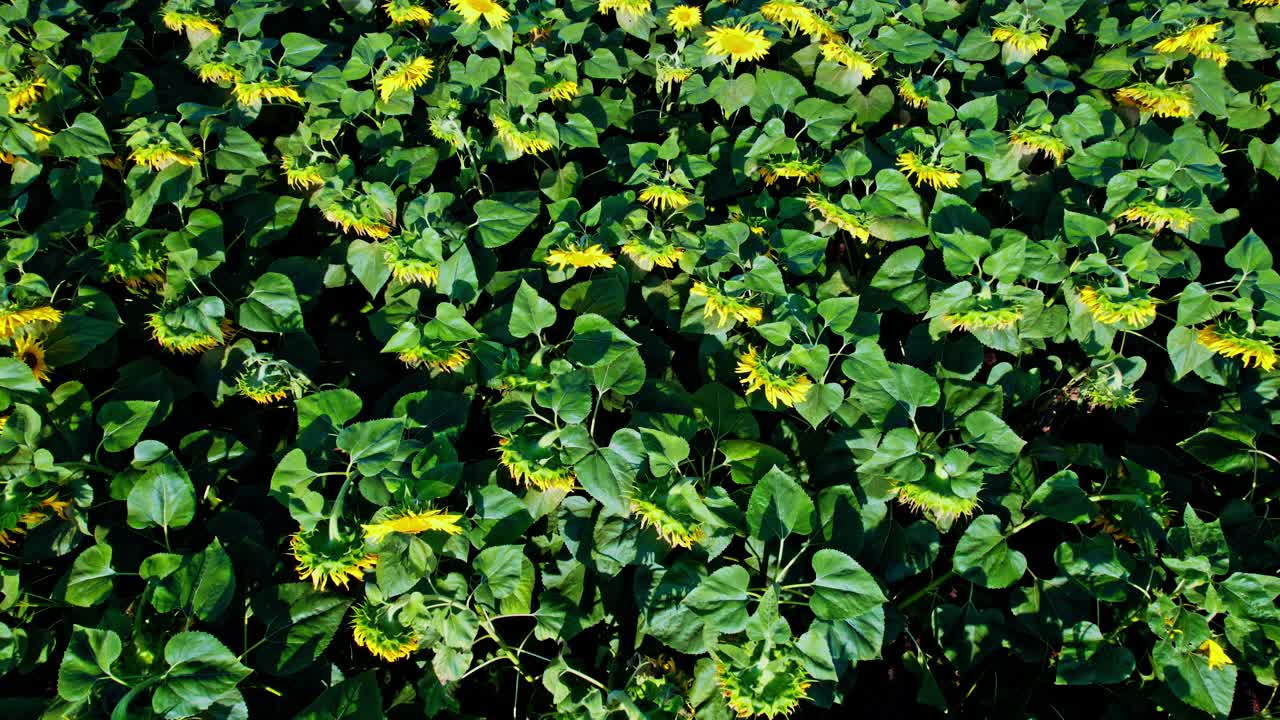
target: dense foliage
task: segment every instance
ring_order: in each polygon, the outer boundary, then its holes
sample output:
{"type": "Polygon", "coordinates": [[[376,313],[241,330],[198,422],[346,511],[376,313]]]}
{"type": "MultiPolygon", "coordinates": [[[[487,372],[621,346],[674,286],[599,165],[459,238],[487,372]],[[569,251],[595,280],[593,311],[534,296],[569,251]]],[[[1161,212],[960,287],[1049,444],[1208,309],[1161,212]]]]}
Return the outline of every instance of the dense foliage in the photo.
{"type": "Polygon", "coordinates": [[[1280,284],[1270,244],[1277,193],[1280,0],[899,0],[711,0],[448,0],[10,0],[0,11],[0,145],[5,208],[0,211],[0,678],[5,718],[691,717],[962,714],[977,717],[1239,717],[1268,711],[1280,677],[1280,546],[1277,542],[1280,284]]]}

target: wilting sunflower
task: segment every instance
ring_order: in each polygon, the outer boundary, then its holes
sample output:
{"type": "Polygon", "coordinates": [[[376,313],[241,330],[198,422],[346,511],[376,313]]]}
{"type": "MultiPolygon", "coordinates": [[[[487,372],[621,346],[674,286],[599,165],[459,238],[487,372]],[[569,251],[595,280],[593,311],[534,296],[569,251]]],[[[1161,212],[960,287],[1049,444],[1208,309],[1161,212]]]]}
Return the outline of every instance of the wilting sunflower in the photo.
{"type": "Polygon", "coordinates": [[[837,40],[823,43],[820,47],[822,54],[827,60],[837,63],[859,75],[863,79],[868,79],[874,76],[876,68],[868,57],[845,42],[837,40]]]}
{"type": "Polygon", "coordinates": [[[639,517],[641,526],[645,528],[653,528],[659,538],[670,546],[690,549],[699,541],[705,537],[705,531],[694,518],[681,519],[669,512],[658,503],[656,496],[653,501],[641,499],[632,499],[630,505],[631,512],[639,517]]]}
{"type": "Polygon", "coordinates": [[[267,405],[287,398],[290,394],[290,385],[288,377],[272,373],[262,373],[255,371],[247,370],[238,376],[236,381],[237,393],[261,405],[267,405]]]}
{"type": "Polygon", "coordinates": [[[434,111],[429,114],[429,131],[433,137],[446,143],[456,150],[461,149],[466,143],[466,137],[461,124],[455,112],[447,111],[434,111]]]}
{"type": "Polygon", "coordinates": [[[1205,656],[1210,670],[1216,670],[1224,668],[1225,666],[1234,664],[1230,657],[1226,654],[1222,646],[1212,639],[1207,639],[1197,648],[1197,653],[1205,656]]]}
{"type": "Polygon", "coordinates": [[[736,25],[722,25],[708,31],[704,44],[708,54],[716,56],[725,56],[731,63],[760,60],[766,56],[772,44],[761,30],[752,29],[743,22],[736,25]]]}
{"type": "Polygon", "coordinates": [[[790,408],[804,401],[814,384],[805,373],[794,373],[786,374],[773,368],[768,361],[760,356],[754,347],[749,347],[739,358],[735,372],[743,376],[746,385],[745,394],[749,395],[758,390],[763,390],[766,399],[773,408],[781,404],[790,408]]]}
{"type": "Polygon", "coordinates": [[[159,171],[175,164],[191,167],[198,165],[202,156],[200,150],[194,148],[188,149],[173,146],[168,140],[158,140],[133,149],[130,154],[130,158],[136,165],[149,167],[152,171],[159,171]]]}
{"type": "Polygon", "coordinates": [[[1223,24],[1222,21],[1195,25],[1162,40],[1153,47],[1156,52],[1167,55],[1174,55],[1184,51],[1198,58],[1210,60],[1224,67],[1229,61],[1229,55],[1225,49],[1214,41],[1223,24]]]}
{"type": "Polygon", "coordinates": [[[349,581],[362,579],[365,572],[374,568],[378,559],[377,555],[366,551],[363,536],[352,533],[341,533],[333,540],[324,529],[318,527],[310,531],[300,531],[291,537],[291,551],[297,562],[297,573],[302,580],[310,580],[316,590],[324,590],[329,582],[346,588],[349,581]]]}
{"type": "Polygon", "coordinates": [[[375,239],[385,239],[390,236],[392,227],[382,218],[372,216],[352,208],[348,203],[336,202],[322,211],[325,219],[339,227],[345,232],[354,232],[358,235],[375,239]]]}
{"type": "Polygon", "coordinates": [[[166,10],[161,15],[162,22],[170,30],[176,32],[189,31],[197,34],[204,33],[213,36],[221,36],[221,29],[215,21],[194,13],[179,12],[172,10],[166,10]]]}
{"type": "MultiPolygon", "coordinates": [[[[0,503],[0,523],[8,527],[0,531],[0,546],[11,547],[24,535],[34,528],[54,517],[67,518],[67,510],[71,503],[55,494],[40,499],[40,494],[29,494],[22,492],[5,498],[0,503]]],[[[7,416],[0,419],[0,431],[4,426],[7,416]]]]}
{"type": "Polygon", "coordinates": [[[393,242],[387,244],[384,249],[384,261],[390,270],[394,279],[405,284],[420,284],[431,288],[436,282],[439,275],[439,266],[434,262],[417,256],[399,244],[393,242]]]}
{"type": "Polygon", "coordinates": [[[0,338],[12,338],[18,329],[37,323],[44,323],[57,324],[62,320],[62,313],[50,306],[42,306],[26,308],[20,308],[13,306],[6,306],[0,309],[0,338]]]}
{"type": "Polygon", "coordinates": [[[242,72],[234,66],[225,62],[209,62],[198,66],[198,76],[201,81],[223,84],[237,83],[242,77],[242,72]]]}
{"type": "Polygon", "coordinates": [[[792,0],[771,0],[760,8],[760,13],[767,19],[785,27],[791,35],[804,31],[814,18],[814,13],[808,8],[792,0]]]}
{"type": "Polygon", "coordinates": [[[1237,329],[1228,323],[1215,323],[1202,328],[1197,335],[1198,342],[1222,357],[1230,358],[1239,357],[1245,367],[1257,367],[1267,371],[1275,370],[1277,363],[1277,350],[1273,343],[1258,337],[1249,332],[1237,329]]]}
{"type": "Polygon", "coordinates": [[[450,5],[457,13],[461,15],[467,24],[477,24],[482,17],[490,28],[505,23],[511,15],[507,10],[492,0],[450,0],[450,5]]]}
{"type": "Polygon", "coordinates": [[[358,645],[364,648],[376,657],[387,662],[393,662],[409,656],[419,647],[420,638],[416,631],[399,623],[388,609],[365,601],[354,610],[352,616],[353,638],[358,645]]]}
{"type": "Polygon", "coordinates": [[[674,211],[683,209],[691,203],[687,194],[678,188],[667,185],[649,184],[641,192],[638,197],[641,202],[655,209],[663,211],[674,211]]]}
{"type": "Polygon", "coordinates": [[[570,267],[577,268],[610,268],[616,265],[616,261],[599,243],[582,246],[572,244],[550,250],[544,258],[544,263],[549,266],[553,266],[561,272],[570,267]]]}
{"type": "Polygon", "coordinates": [[[920,481],[896,483],[895,491],[897,500],[912,510],[920,512],[939,524],[948,525],[961,517],[968,517],[978,508],[979,502],[975,493],[971,496],[957,493],[949,480],[937,477],[935,473],[926,473],[920,481]]]}
{"type": "Polygon", "coordinates": [[[652,0],[600,0],[598,4],[598,11],[603,13],[612,11],[620,22],[626,22],[635,20],[648,13],[652,5],[652,0]]]}
{"type": "Polygon", "coordinates": [[[43,383],[48,381],[51,368],[46,362],[43,341],[30,335],[19,335],[14,340],[14,356],[26,364],[31,370],[36,380],[43,383]]]}
{"type": "Polygon", "coordinates": [[[47,83],[43,78],[32,77],[18,83],[15,87],[7,91],[7,97],[10,115],[21,112],[42,99],[47,83]]]}
{"type": "Polygon", "coordinates": [[[417,4],[411,0],[388,0],[382,5],[393,26],[417,23],[423,27],[429,26],[433,20],[433,15],[429,10],[417,4]]]}
{"type": "Polygon", "coordinates": [[[1001,43],[1003,51],[1010,60],[1024,63],[1048,47],[1048,38],[1038,29],[1029,29],[1006,25],[999,25],[991,32],[991,38],[993,42],[1001,43]]]}
{"type": "Polygon", "coordinates": [[[858,240],[866,243],[870,240],[869,228],[862,216],[845,209],[839,205],[816,193],[811,193],[805,197],[809,208],[824,221],[848,233],[858,240]]]}
{"type": "Polygon", "coordinates": [[[738,321],[750,324],[759,324],[763,318],[763,309],[749,304],[741,299],[730,296],[716,288],[696,280],[690,290],[691,297],[702,297],[707,300],[702,310],[705,318],[717,318],[719,325],[726,325],[731,317],[738,321]]]}
{"type": "Polygon", "coordinates": [[[1124,383],[1122,375],[1118,372],[1097,372],[1092,375],[1079,394],[1079,402],[1087,405],[1089,409],[1102,408],[1109,410],[1121,410],[1135,407],[1142,402],[1136,391],[1124,383]]]}
{"type": "Polygon", "coordinates": [[[233,89],[233,94],[237,102],[243,107],[253,107],[264,102],[280,101],[302,104],[304,100],[295,86],[284,81],[272,80],[247,83],[237,82],[233,89]]]}
{"type": "Polygon", "coordinates": [[[413,91],[425,84],[431,77],[434,67],[434,63],[431,59],[420,56],[406,62],[401,62],[396,69],[378,80],[377,85],[381,100],[385,103],[398,91],[413,91]]]}
{"type": "Polygon", "coordinates": [[[396,351],[398,359],[411,368],[426,367],[443,373],[455,371],[465,366],[471,356],[469,352],[463,345],[454,342],[439,340],[420,339],[416,344],[396,351]]]}
{"type": "Polygon", "coordinates": [[[388,536],[395,533],[415,535],[424,532],[441,532],[451,535],[461,534],[462,529],[458,522],[462,515],[425,507],[404,506],[379,510],[371,523],[362,525],[366,540],[375,544],[380,543],[388,536]]]}
{"type": "Polygon", "coordinates": [[[759,168],[766,185],[771,186],[783,179],[793,180],[798,184],[815,182],[819,179],[823,163],[815,161],[794,160],[777,161],[768,163],[759,168]]]}
{"type": "Polygon", "coordinates": [[[638,267],[647,271],[656,266],[666,268],[673,268],[684,254],[685,249],[669,241],[659,243],[648,240],[642,240],[637,237],[633,237],[621,246],[620,251],[633,260],[638,267]]]}
{"type": "Polygon", "coordinates": [[[554,490],[572,491],[576,484],[576,477],[571,468],[562,464],[554,450],[540,445],[534,440],[518,436],[513,438],[499,437],[499,464],[520,484],[533,487],[541,491],[554,490]]]}
{"type": "Polygon", "coordinates": [[[1110,325],[1124,323],[1132,325],[1144,325],[1155,318],[1157,302],[1142,290],[1126,290],[1118,288],[1095,288],[1091,286],[1085,286],[1079,290],[1081,302],[1086,306],[1092,318],[1102,323],[1110,325]]]}
{"type": "Polygon", "coordinates": [[[579,94],[579,86],[577,82],[570,80],[563,80],[547,88],[544,92],[552,101],[568,101],[573,99],[579,94]]]}
{"type": "Polygon", "coordinates": [[[1051,159],[1057,164],[1062,163],[1069,149],[1065,141],[1057,138],[1048,132],[1028,129],[1019,129],[1013,131],[1010,136],[1011,144],[1019,154],[1026,156],[1040,154],[1051,159]]]}
{"type": "Polygon", "coordinates": [[[508,147],[520,153],[537,154],[553,148],[553,144],[535,131],[527,131],[519,128],[507,118],[500,115],[495,115],[491,119],[499,140],[508,147]]]}
{"type": "Polygon", "coordinates": [[[1178,87],[1164,86],[1143,82],[1121,88],[1114,95],[1121,102],[1136,107],[1145,112],[1152,113],[1159,117],[1188,117],[1193,114],[1191,97],[1178,87]]]}
{"type": "Polygon", "coordinates": [[[702,17],[702,10],[695,6],[677,5],[668,12],[666,19],[669,26],[678,34],[689,32],[701,23],[702,17]]]}
{"type": "Polygon", "coordinates": [[[168,313],[162,309],[147,315],[147,322],[157,343],[166,350],[180,354],[198,354],[223,344],[231,335],[231,322],[224,319],[216,334],[192,329],[174,322],[168,313]]]}
{"type": "Polygon", "coordinates": [[[1150,201],[1142,201],[1134,204],[1121,213],[1121,219],[1133,221],[1150,230],[1154,233],[1158,233],[1167,226],[1176,231],[1181,232],[1186,232],[1194,221],[1194,216],[1188,209],[1175,207],[1166,207],[1150,201]]]}
{"type": "Polygon", "coordinates": [[[959,187],[962,174],[941,165],[936,165],[924,162],[915,152],[908,151],[900,154],[897,158],[897,165],[912,181],[916,186],[927,185],[937,190],[942,188],[951,189],[959,187]]]}
{"type": "Polygon", "coordinates": [[[950,330],[969,331],[981,330],[994,331],[1012,328],[1023,316],[1022,308],[1016,305],[992,306],[979,303],[972,307],[943,315],[943,320],[950,330]]]}
{"type": "Polygon", "coordinates": [[[931,100],[930,93],[922,91],[910,77],[902,77],[897,84],[898,93],[903,102],[909,106],[918,109],[922,109],[928,106],[931,100]]]}
{"type": "Polygon", "coordinates": [[[284,173],[287,185],[292,188],[303,191],[312,190],[324,184],[324,177],[319,167],[315,165],[301,165],[296,158],[290,155],[285,155],[281,157],[280,167],[284,173]]]}
{"type": "Polygon", "coordinates": [[[664,62],[657,63],[656,76],[658,85],[664,88],[664,90],[669,90],[672,85],[680,84],[692,76],[693,72],[691,68],[669,64],[664,62]]]}
{"type": "Polygon", "coordinates": [[[720,646],[725,658],[717,658],[716,671],[717,679],[726,702],[739,718],[761,717],[770,718],[790,715],[807,696],[807,690],[811,683],[802,663],[786,645],[775,645],[766,650],[766,644],[761,643],[750,649],[724,645],[720,646]]]}

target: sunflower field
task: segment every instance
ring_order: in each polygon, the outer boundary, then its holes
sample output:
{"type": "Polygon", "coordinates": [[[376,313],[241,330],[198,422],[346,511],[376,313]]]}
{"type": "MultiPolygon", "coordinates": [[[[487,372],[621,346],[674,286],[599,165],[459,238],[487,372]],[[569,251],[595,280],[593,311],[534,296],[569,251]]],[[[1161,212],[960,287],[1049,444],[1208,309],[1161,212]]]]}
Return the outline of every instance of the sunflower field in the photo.
{"type": "Polygon", "coordinates": [[[1280,220],[1280,0],[4,0],[0,19],[0,687],[4,720],[371,720],[425,718],[1268,718],[1280,684],[1280,220]]]}

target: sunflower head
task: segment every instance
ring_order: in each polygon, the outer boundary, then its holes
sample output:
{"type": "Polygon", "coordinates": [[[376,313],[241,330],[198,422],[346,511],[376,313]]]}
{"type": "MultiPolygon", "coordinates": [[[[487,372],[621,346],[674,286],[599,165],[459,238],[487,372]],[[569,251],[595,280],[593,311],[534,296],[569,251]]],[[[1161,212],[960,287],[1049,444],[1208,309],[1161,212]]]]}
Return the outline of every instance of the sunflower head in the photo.
{"type": "Polygon", "coordinates": [[[493,0],[450,0],[449,4],[451,8],[461,16],[466,24],[476,24],[483,18],[490,28],[505,23],[510,16],[510,12],[493,0]]]}
{"type": "Polygon", "coordinates": [[[133,148],[130,154],[130,158],[136,165],[149,167],[152,171],[159,171],[175,164],[191,167],[198,165],[202,156],[201,152],[194,148],[189,149],[176,146],[166,140],[154,140],[143,145],[133,148]]]}
{"type": "MultiPolygon", "coordinates": [[[[17,543],[18,539],[34,528],[54,517],[67,518],[67,510],[72,504],[55,494],[46,495],[42,492],[34,492],[27,490],[7,495],[0,499],[0,547],[11,547],[17,543]]],[[[5,425],[0,422],[0,430],[5,425]]]]}
{"type": "Polygon", "coordinates": [[[693,75],[693,69],[686,67],[659,61],[656,66],[656,78],[658,85],[668,91],[674,85],[679,85],[693,75]]]}
{"type": "Polygon", "coordinates": [[[836,227],[850,234],[856,239],[865,243],[870,241],[870,234],[868,224],[862,215],[848,210],[817,193],[810,192],[806,197],[806,202],[810,210],[823,221],[836,227]]]}
{"type": "Polygon", "coordinates": [[[300,531],[291,537],[291,553],[296,559],[299,578],[311,581],[316,590],[323,590],[330,583],[346,588],[349,581],[362,579],[365,572],[374,568],[377,562],[377,555],[366,551],[362,535],[344,533],[332,539],[324,528],[319,528],[309,531],[300,531]]]}
{"type": "Polygon", "coordinates": [[[735,25],[723,24],[707,32],[704,45],[709,55],[723,57],[732,64],[743,61],[756,61],[765,57],[772,45],[762,30],[753,29],[744,23],[739,23],[735,25]]]}
{"type": "Polygon", "coordinates": [[[822,55],[828,60],[838,64],[855,73],[862,79],[869,79],[874,76],[876,68],[870,59],[865,54],[839,39],[824,42],[820,48],[822,55]]]}
{"type": "Polygon", "coordinates": [[[412,92],[426,83],[430,78],[434,69],[434,62],[429,58],[418,56],[406,61],[399,62],[394,70],[388,73],[378,80],[377,85],[381,100],[385,103],[398,91],[412,92]]]}
{"type": "Polygon", "coordinates": [[[49,305],[22,308],[12,305],[0,306],[0,339],[13,337],[17,330],[31,326],[44,330],[48,329],[60,322],[63,314],[49,305]]]}
{"type": "Polygon", "coordinates": [[[1051,159],[1057,164],[1061,164],[1069,150],[1066,142],[1045,131],[1026,129],[1017,129],[1010,134],[1010,142],[1014,149],[1022,156],[1033,156],[1039,154],[1051,159]]]}
{"type": "Polygon", "coordinates": [[[1134,204],[1121,213],[1121,219],[1133,221],[1157,234],[1167,226],[1178,232],[1186,232],[1194,221],[1194,216],[1188,209],[1177,207],[1167,207],[1151,201],[1142,201],[1134,204]]]}
{"type": "Polygon", "coordinates": [[[253,82],[237,82],[234,86],[232,93],[239,105],[248,108],[257,107],[264,103],[281,102],[301,104],[305,101],[294,85],[281,80],[268,80],[253,82]]]}
{"type": "Polygon", "coordinates": [[[979,302],[970,307],[945,314],[943,319],[949,329],[956,331],[993,331],[1013,328],[1023,316],[1022,307],[1015,305],[1003,305],[979,302]]]}
{"type": "Polygon", "coordinates": [[[690,205],[690,199],[686,193],[674,186],[650,183],[640,192],[638,199],[643,203],[655,209],[663,211],[678,211],[690,205]]]}
{"type": "Polygon", "coordinates": [[[237,377],[236,383],[237,393],[261,405],[267,405],[287,398],[291,393],[291,384],[290,379],[286,374],[278,372],[261,372],[254,370],[246,370],[237,377]]]}
{"type": "Polygon", "coordinates": [[[547,88],[544,92],[551,100],[565,102],[572,100],[579,94],[579,86],[577,82],[570,80],[563,80],[547,88]]]}
{"type": "Polygon", "coordinates": [[[225,62],[210,62],[200,65],[197,71],[199,79],[203,82],[227,85],[238,82],[242,77],[241,71],[235,66],[225,62]]]}
{"type": "Polygon", "coordinates": [[[935,189],[953,189],[959,187],[962,174],[944,166],[927,163],[914,152],[908,151],[900,154],[897,158],[896,164],[902,171],[917,187],[927,185],[935,189]]]}
{"type": "Polygon", "coordinates": [[[407,657],[419,648],[420,637],[415,630],[400,623],[396,618],[396,614],[389,608],[365,601],[353,611],[352,620],[353,638],[357,645],[364,648],[377,658],[387,662],[393,662],[407,657]]]}
{"type": "Polygon", "coordinates": [[[29,77],[8,89],[6,94],[10,114],[17,114],[38,102],[43,98],[47,83],[42,77],[29,77]]]}
{"type": "Polygon", "coordinates": [[[1094,372],[1079,393],[1079,402],[1086,405],[1091,410],[1098,408],[1110,410],[1127,410],[1140,404],[1141,400],[1136,391],[1125,383],[1122,374],[1118,372],[1094,372]]]}
{"type": "Polygon", "coordinates": [[[678,34],[689,32],[701,23],[702,13],[700,7],[684,5],[677,5],[670,10],[666,17],[667,24],[678,34]]]}
{"type": "Polygon", "coordinates": [[[648,239],[642,239],[638,236],[634,236],[620,247],[621,252],[628,257],[640,268],[647,271],[652,270],[655,266],[665,268],[673,268],[686,252],[684,248],[668,240],[661,241],[655,240],[652,236],[648,239]]]}
{"type": "Polygon", "coordinates": [[[1197,652],[1205,657],[1210,670],[1215,671],[1234,664],[1230,657],[1226,654],[1224,649],[1214,639],[1207,639],[1198,647],[1197,652]]]}
{"type": "Polygon", "coordinates": [[[49,381],[49,374],[52,368],[48,365],[45,359],[45,349],[42,340],[29,334],[18,335],[14,340],[14,356],[26,364],[30,369],[36,380],[42,383],[49,381]]]}
{"type": "Polygon", "coordinates": [[[506,117],[499,115],[493,115],[491,120],[497,136],[500,142],[509,149],[519,154],[531,154],[535,155],[549,150],[554,146],[551,142],[543,137],[535,130],[523,130],[506,117]]]}
{"type": "Polygon", "coordinates": [[[745,647],[721,645],[722,657],[717,658],[716,677],[727,704],[740,718],[761,717],[771,718],[788,715],[798,707],[800,701],[807,698],[807,690],[811,683],[801,661],[788,646],[753,643],[745,647]]]}
{"type": "Polygon", "coordinates": [[[1079,290],[1080,299],[1093,319],[1107,325],[1123,324],[1134,325],[1144,325],[1155,319],[1157,303],[1145,290],[1086,286],[1079,290]]]}
{"type": "Polygon", "coordinates": [[[791,180],[798,184],[815,182],[819,179],[823,163],[816,161],[807,161],[796,159],[770,162],[761,167],[760,172],[766,184],[771,186],[783,179],[791,180]]]}
{"type": "Polygon", "coordinates": [[[388,242],[383,251],[385,263],[391,271],[392,277],[399,282],[406,284],[419,284],[429,287],[434,286],[439,276],[439,265],[432,261],[418,256],[409,249],[396,242],[388,242]]]}
{"type": "Polygon", "coordinates": [[[1219,322],[1207,326],[1199,330],[1197,337],[1198,342],[1220,356],[1231,358],[1239,357],[1245,367],[1256,367],[1269,372],[1277,367],[1277,350],[1275,344],[1269,340],[1237,327],[1237,323],[1227,322],[1219,322]]]}
{"type": "Polygon", "coordinates": [[[940,460],[934,472],[927,472],[917,481],[895,483],[894,491],[896,499],[911,510],[920,512],[939,525],[948,526],[958,518],[971,516],[979,508],[978,492],[981,488],[980,482],[957,482],[948,476],[943,464],[940,460]]]}
{"type": "Polygon", "coordinates": [[[1152,84],[1143,82],[1121,88],[1115,92],[1116,99],[1123,103],[1160,117],[1188,117],[1192,115],[1192,104],[1191,97],[1179,87],[1152,84]]]}
{"type": "Polygon", "coordinates": [[[190,13],[167,9],[161,13],[161,21],[170,30],[176,32],[186,32],[189,40],[195,43],[209,37],[217,37],[221,35],[221,27],[213,20],[196,13],[190,13]]]}
{"type": "Polygon", "coordinates": [[[918,81],[913,80],[909,77],[905,76],[898,81],[897,86],[898,95],[905,104],[916,109],[926,108],[935,95],[936,84],[929,78],[924,78],[918,81]]]}
{"type": "Polygon", "coordinates": [[[470,353],[461,343],[424,338],[419,336],[415,343],[396,349],[398,359],[411,368],[428,368],[441,373],[449,373],[461,369],[470,359],[470,353]]]}
{"type": "Polygon", "coordinates": [[[1025,63],[1037,54],[1048,48],[1048,38],[1038,29],[1030,29],[1008,25],[999,25],[992,31],[991,36],[992,42],[1002,43],[1002,49],[1007,60],[1013,62],[1025,63]]]}
{"type": "Polygon", "coordinates": [[[719,325],[728,325],[731,319],[750,324],[759,324],[763,318],[763,309],[749,304],[745,299],[728,295],[718,288],[700,281],[695,281],[690,290],[691,297],[700,297],[705,298],[705,304],[703,308],[703,314],[706,319],[716,318],[719,325]]]}
{"type": "Polygon", "coordinates": [[[773,22],[783,26],[792,35],[802,32],[807,32],[807,28],[811,27],[815,17],[813,11],[801,4],[792,0],[771,0],[760,8],[761,15],[773,22]]]}
{"type": "Polygon", "coordinates": [[[690,481],[683,481],[675,486],[664,490],[653,488],[642,494],[638,494],[630,500],[630,511],[637,516],[642,527],[653,529],[660,539],[670,546],[689,549],[705,537],[706,531],[692,512],[691,503],[702,503],[694,486],[690,481]]]}
{"type": "Polygon", "coordinates": [[[382,5],[393,26],[412,24],[417,24],[423,27],[429,26],[433,20],[433,15],[429,10],[417,4],[412,0],[388,0],[382,5]]]}
{"type": "Polygon", "coordinates": [[[633,22],[648,13],[652,6],[652,0],[600,0],[598,4],[598,12],[614,12],[616,19],[621,23],[633,22]]]}
{"type": "Polygon", "coordinates": [[[735,372],[741,376],[746,386],[745,393],[749,395],[758,390],[762,390],[768,403],[775,408],[780,404],[787,407],[792,407],[804,401],[814,384],[805,373],[787,373],[777,368],[767,359],[761,356],[754,347],[750,347],[739,356],[735,372]]]}
{"type": "Polygon", "coordinates": [[[156,342],[167,351],[182,354],[197,354],[211,349],[223,344],[230,335],[231,331],[230,321],[224,319],[219,327],[214,330],[193,329],[184,324],[180,313],[161,309],[147,315],[147,323],[156,342]]]}
{"type": "Polygon", "coordinates": [[[376,215],[357,204],[346,201],[337,201],[325,208],[323,215],[329,222],[339,227],[345,232],[353,232],[361,236],[379,240],[389,238],[392,229],[385,218],[376,215]]]}
{"type": "Polygon", "coordinates": [[[1197,58],[1210,60],[1223,67],[1231,60],[1225,48],[1214,42],[1223,24],[1221,21],[1194,25],[1180,32],[1165,38],[1157,43],[1153,48],[1156,52],[1167,55],[1175,55],[1185,52],[1197,58]]]}
{"type": "Polygon", "coordinates": [[[288,186],[294,189],[302,191],[311,191],[323,185],[325,179],[320,167],[316,165],[304,164],[292,155],[284,155],[281,159],[280,166],[283,172],[288,186]]]}
{"type": "Polygon", "coordinates": [[[499,463],[512,477],[518,483],[544,491],[551,490],[572,491],[576,485],[576,477],[572,469],[561,462],[558,453],[552,448],[543,446],[535,440],[521,436],[499,438],[499,463]]]}
{"type": "Polygon", "coordinates": [[[442,532],[452,536],[463,532],[459,522],[463,515],[415,505],[405,505],[397,507],[380,509],[371,523],[362,525],[366,540],[376,545],[392,534],[397,533],[415,535],[424,532],[442,532]]]}
{"type": "Polygon", "coordinates": [[[557,271],[564,271],[569,268],[610,268],[616,265],[616,261],[598,242],[587,245],[570,244],[549,250],[544,258],[544,263],[549,266],[553,266],[557,271]]]}

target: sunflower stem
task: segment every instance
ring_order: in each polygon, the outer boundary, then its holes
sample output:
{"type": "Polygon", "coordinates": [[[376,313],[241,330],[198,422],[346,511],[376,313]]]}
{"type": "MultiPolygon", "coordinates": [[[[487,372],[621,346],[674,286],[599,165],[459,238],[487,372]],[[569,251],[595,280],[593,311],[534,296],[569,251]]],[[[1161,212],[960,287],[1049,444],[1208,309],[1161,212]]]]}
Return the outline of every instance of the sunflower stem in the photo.
{"type": "Polygon", "coordinates": [[[350,461],[344,473],[344,480],[336,497],[332,511],[329,520],[329,538],[331,542],[336,542],[339,537],[339,520],[342,514],[346,496],[352,481],[351,472],[352,463],[350,461]]]}

